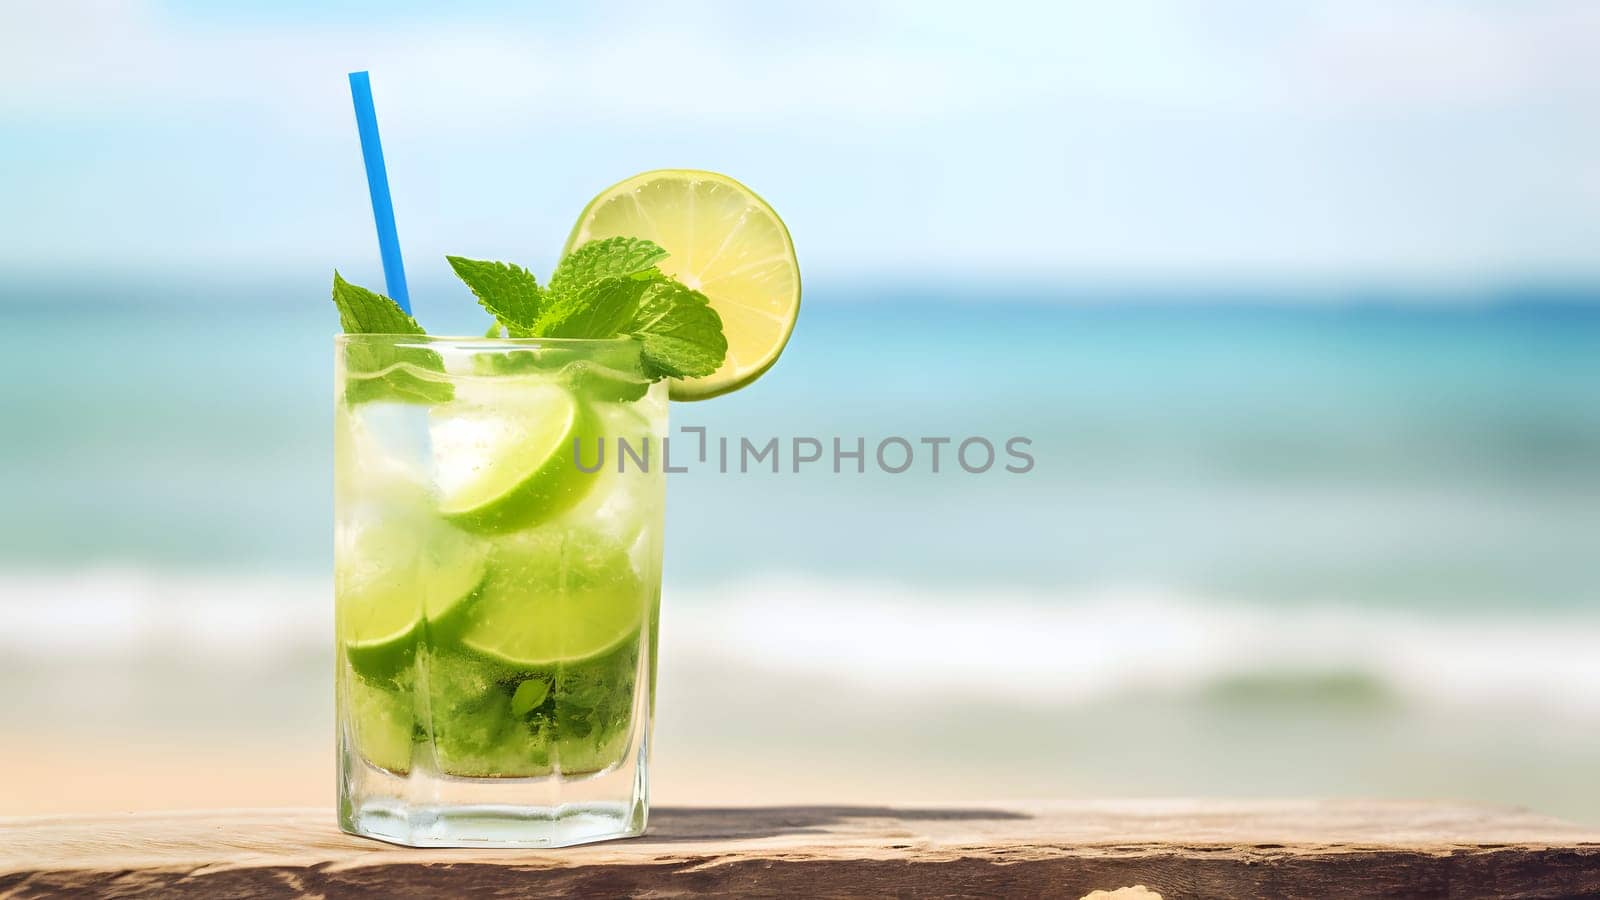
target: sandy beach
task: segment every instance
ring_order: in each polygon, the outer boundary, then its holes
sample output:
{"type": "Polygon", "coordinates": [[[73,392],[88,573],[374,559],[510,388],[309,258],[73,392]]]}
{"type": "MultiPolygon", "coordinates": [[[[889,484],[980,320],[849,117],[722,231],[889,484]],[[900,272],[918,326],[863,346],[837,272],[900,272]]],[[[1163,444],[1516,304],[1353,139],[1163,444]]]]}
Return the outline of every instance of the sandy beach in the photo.
{"type": "MultiPolygon", "coordinates": [[[[1354,695],[1308,704],[1304,698],[1331,688],[1314,684],[1265,691],[1240,686],[1232,694],[1207,698],[1124,692],[1094,701],[944,694],[919,696],[767,671],[682,652],[663,661],[651,775],[653,803],[682,805],[841,802],[986,801],[1182,796],[1335,797],[1448,800],[1527,807],[1580,822],[1600,822],[1600,787],[1591,776],[1597,746],[1592,720],[1578,714],[1555,717],[1535,708],[1473,707],[1440,710],[1354,695]]],[[[334,799],[332,692],[327,669],[316,663],[228,678],[225,671],[123,672],[127,702],[96,707],[92,698],[114,675],[88,672],[30,680],[58,691],[35,690],[0,749],[0,816],[268,806],[332,806],[334,799]]]]}

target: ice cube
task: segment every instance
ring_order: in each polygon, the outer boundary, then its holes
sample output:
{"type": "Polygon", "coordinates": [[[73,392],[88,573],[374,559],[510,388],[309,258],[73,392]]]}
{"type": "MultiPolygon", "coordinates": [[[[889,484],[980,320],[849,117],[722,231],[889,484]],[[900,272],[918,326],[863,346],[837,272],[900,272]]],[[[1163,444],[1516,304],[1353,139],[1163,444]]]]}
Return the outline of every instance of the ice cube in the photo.
{"type": "Polygon", "coordinates": [[[368,402],[348,410],[348,433],[351,444],[344,474],[363,486],[378,488],[395,481],[421,485],[426,482],[428,466],[432,455],[429,449],[428,422],[425,407],[402,403],[368,402]]]}

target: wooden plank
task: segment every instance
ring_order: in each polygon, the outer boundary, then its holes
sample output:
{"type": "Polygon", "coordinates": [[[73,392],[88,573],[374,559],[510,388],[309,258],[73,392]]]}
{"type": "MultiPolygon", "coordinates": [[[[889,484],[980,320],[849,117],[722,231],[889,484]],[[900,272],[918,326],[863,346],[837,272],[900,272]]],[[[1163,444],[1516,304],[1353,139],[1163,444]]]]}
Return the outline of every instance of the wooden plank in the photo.
{"type": "Polygon", "coordinates": [[[409,850],[342,835],[328,810],[269,810],[0,819],[0,896],[233,897],[513,894],[569,893],[603,896],[863,896],[1077,897],[1141,884],[1166,899],[1194,897],[1562,897],[1600,895],[1600,831],[1518,811],[1436,804],[1340,801],[1126,801],[1028,806],[982,804],[658,809],[645,838],[556,851],[409,850]]]}

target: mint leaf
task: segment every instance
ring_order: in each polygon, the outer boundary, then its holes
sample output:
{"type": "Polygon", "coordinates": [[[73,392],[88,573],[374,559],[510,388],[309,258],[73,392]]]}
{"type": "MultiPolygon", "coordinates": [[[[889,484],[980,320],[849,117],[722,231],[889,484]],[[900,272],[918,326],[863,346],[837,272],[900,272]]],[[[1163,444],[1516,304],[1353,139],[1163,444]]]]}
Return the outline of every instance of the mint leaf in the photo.
{"type": "Polygon", "coordinates": [[[629,237],[615,237],[589,241],[566,255],[552,274],[549,285],[549,293],[555,297],[573,294],[604,278],[649,278],[653,276],[655,265],[669,255],[665,250],[649,240],[629,237]]]}
{"type": "Polygon", "coordinates": [[[625,328],[626,332],[637,336],[643,343],[641,352],[647,376],[655,377],[698,377],[712,374],[721,366],[726,356],[727,344],[720,317],[710,306],[706,296],[675,281],[665,280],[650,285],[640,302],[632,321],[625,328]]]}
{"type": "Polygon", "coordinates": [[[338,308],[343,330],[347,333],[407,334],[425,334],[423,328],[392,299],[348,282],[335,269],[332,293],[333,301],[338,308]]]}
{"type": "Polygon", "coordinates": [[[556,296],[534,327],[536,336],[563,338],[608,338],[620,335],[639,309],[641,298],[654,283],[634,276],[604,277],[573,293],[556,296]]]}
{"type": "Polygon", "coordinates": [[[535,277],[525,269],[515,265],[498,262],[474,260],[456,256],[447,256],[447,262],[477,298],[480,304],[516,337],[516,331],[532,329],[539,319],[545,303],[545,293],[539,286],[535,277]]]}
{"type": "MultiPolygon", "coordinates": [[[[419,373],[435,372],[443,375],[443,359],[436,353],[423,347],[403,347],[376,340],[369,342],[357,340],[345,344],[346,399],[351,404],[374,400],[390,400],[428,404],[445,402],[453,398],[453,387],[448,383],[432,380],[419,373]]],[[[421,326],[392,299],[348,282],[335,270],[331,297],[339,311],[342,329],[348,334],[425,335],[421,326]]]]}

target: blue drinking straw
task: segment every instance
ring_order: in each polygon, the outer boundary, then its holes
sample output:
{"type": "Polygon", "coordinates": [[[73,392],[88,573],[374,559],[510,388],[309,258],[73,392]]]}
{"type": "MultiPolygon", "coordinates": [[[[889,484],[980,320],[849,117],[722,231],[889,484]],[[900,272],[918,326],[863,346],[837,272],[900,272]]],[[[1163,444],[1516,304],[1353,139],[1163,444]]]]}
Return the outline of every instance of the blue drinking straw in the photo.
{"type": "Polygon", "coordinates": [[[349,72],[349,79],[364,161],[388,295],[407,313],[412,312],[410,302],[371,90],[368,71],[349,72]]]}

